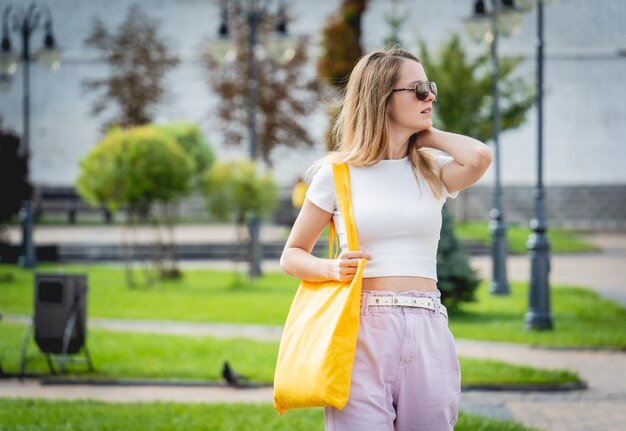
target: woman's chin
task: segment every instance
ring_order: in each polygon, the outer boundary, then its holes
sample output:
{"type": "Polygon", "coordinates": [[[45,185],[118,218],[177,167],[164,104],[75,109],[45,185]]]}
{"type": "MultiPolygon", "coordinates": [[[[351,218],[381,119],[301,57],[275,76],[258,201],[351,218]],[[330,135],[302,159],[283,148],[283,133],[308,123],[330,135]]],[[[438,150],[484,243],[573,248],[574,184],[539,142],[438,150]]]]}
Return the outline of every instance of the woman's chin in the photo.
{"type": "Polygon", "coordinates": [[[418,132],[431,128],[433,125],[432,119],[429,118],[428,120],[421,121],[417,128],[417,132],[418,132]]]}

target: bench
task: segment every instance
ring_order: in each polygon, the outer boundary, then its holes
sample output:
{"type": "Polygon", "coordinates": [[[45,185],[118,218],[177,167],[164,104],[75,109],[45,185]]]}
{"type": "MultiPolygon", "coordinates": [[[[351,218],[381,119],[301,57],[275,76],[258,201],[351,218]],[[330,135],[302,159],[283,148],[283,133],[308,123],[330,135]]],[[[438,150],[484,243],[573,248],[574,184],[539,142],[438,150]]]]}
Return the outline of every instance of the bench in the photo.
{"type": "Polygon", "coordinates": [[[37,188],[33,200],[33,207],[36,220],[39,220],[45,214],[66,214],[68,223],[75,225],[78,213],[94,213],[101,214],[105,223],[112,224],[112,214],[106,207],[95,208],[83,200],[79,196],[74,187],[67,187],[63,186],[59,187],[41,186],[37,188]]]}

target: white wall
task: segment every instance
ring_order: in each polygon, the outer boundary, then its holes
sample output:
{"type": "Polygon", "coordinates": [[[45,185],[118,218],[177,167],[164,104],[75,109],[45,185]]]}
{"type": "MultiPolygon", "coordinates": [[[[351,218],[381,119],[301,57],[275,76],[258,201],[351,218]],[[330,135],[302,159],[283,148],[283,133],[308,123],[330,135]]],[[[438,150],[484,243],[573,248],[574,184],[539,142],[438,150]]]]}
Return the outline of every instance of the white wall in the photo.
{"type": "MultiPolygon", "coordinates": [[[[619,0],[563,0],[546,8],[546,29],[545,178],[546,184],[626,184],[626,143],[624,139],[626,135],[626,54],[616,55],[619,49],[626,51],[626,2],[619,0]]],[[[42,184],[63,185],[73,184],[78,174],[78,161],[99,141],[102,118],[92,118],[89,113],[92,96],[81,91],[81,80],[106,75],[106,69],[83,44],[95,16],[100,17],[111,28],[122,21],[132,0],[89,1],[75,0],[53,0],[48,2],[53,12],[55,38],[63,50],[63,65],[57,73],[51,73],[36,65],[31,68],[31,146],[33,154],[31,169],[35,182],[42,184]]],[[[214,109],[217,101],[208,90],[197,56],[202,40],[214,36],[219,22],[218,1],[188,0],[144,0],[140,2],[149,15],[160,19],[162,34],[184,61],[168,78],[170,93],[155,113],[157,122],[179,117],[199,123],[222,158],[230,158],[247,155],[246,147],[237,150],[223,145],[214,109]]],[[[471,0],[404,1],[408,17],[400,37],[410,49],[418,37],[423,39],[434,49],[454,32],[463,32],[461,20],[471,11],[471,0]]],[[[533,184],[535,177],[536,114],[531,110],[526,125],[501,135],[503,184],[533,184]]],[[[278,150],[274,155],[276,176],[282,184],[288,185],[316,159],[324,154],[322,140],[326,129],[325,104],[320,100],[320,110],[307,120],[312,135],[319,143],[318,148],[307,150],[278,150]]],[[[316,52],[320,30],[327,16],[337,8],[338,0],[290,1],[293,20],[290,30],[296,34],[310,34],[313,38],[312,53],[316,52]]],[[[535,19],[532,13],[525,17],[521,35],[501,42],[501,55],[526,55],[521,72],[534,80],[535,19]]],[[[0,94],[0,114],[3,126],[22,132],[21,68],[15,76],[8,92],[0,94]]],[[[363,23],[365,49],[377,48],[387,32],[383,16],[390,11],[390,1],[372,0],[363,23]]],[[[39,49],[43,34],[39,29],[32,39],[32,50],[39,49]]],[[[466,39],[467,50],[476,55],[480,48],[466,39]]],[[[493,180],[491,170],[480,182],[489,185],[493,180]]],[[[2,0],[0,4],[1,11],[9,2],[2,0]]],[[[18,39],[13,35],[13,45],[18,47],[18,39]]]]}

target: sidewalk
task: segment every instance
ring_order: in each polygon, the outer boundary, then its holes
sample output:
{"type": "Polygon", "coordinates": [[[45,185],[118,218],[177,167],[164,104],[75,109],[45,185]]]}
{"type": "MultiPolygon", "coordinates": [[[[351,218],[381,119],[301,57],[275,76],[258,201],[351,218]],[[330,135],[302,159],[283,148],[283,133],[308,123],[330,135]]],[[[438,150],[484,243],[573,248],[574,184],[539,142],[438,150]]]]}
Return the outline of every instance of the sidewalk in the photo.
{"type": "MultiPolygon", "coordinates": [[[[43,226],[36,226],[34,233],[34,242],[38,244],[67,244],[87,242],[94,244],[119,244],[128,233],[120,225],[76,226],[67,225],[59,226],[43,226]]],[[[176,242],[194,244],[203,243],[235,241],[240,234],[246,239],[248,232],[245,228],[239,232],[233,224],[194,224],[190,225],[179,225],[174,227],[174,237],[176,242]]],[[[271,241],[286,240],[290,229],[284,226],[263,224],[260,233],[261,241],[271,241]]],[[[154,228],[141,226],[134,231],[133,239],[140,243],[149,243],[154,241],[154,228]]],[[[12,226],[7,229],[10,241],[15,244],[19,244],[21,240],[21,232],[19,226],[12,226]]]]}

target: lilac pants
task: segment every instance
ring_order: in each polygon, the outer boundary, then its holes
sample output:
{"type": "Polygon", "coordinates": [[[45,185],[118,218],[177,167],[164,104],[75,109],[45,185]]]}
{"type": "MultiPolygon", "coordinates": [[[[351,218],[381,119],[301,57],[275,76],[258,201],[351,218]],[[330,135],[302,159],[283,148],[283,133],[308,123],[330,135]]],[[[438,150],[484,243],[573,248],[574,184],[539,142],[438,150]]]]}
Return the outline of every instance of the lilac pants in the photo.
{"type": "MultiPolygon", "coordinates": [[[[457,420],[458,406],[460,395],[460,370],[452,334],[449,330],[446,317],[438,312],[420,308],[366,305],[368,296],[393,296],[398,294],[385,291],[363,291],[361,301],[361,313],[355,360],[353,368],[349,401],[342,410],[329,407],[324,408],[325,431],[437,431],[452,430],[457,420]]],[[[401,296],[426,297],[433,298],[436,305],[440,304],[440,292],[411,292],[403,292],[401,296]]]]}

